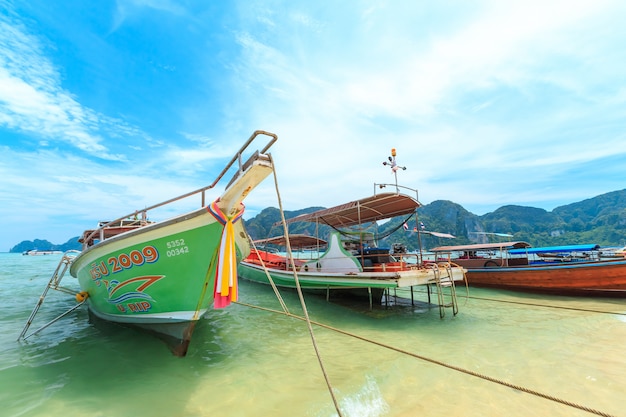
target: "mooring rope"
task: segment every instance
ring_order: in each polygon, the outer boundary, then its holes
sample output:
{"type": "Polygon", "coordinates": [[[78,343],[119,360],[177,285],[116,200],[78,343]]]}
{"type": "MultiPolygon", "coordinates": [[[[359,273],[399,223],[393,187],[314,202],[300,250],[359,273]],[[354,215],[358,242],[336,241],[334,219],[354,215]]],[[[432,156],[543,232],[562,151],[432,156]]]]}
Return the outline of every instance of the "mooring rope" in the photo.
{"type": "MultiPolygon", "coordinates": [[[[299,280],[290,244],[288,230],[284,213],[275,169],[273,169],[274,180],[284,233],[288,257],[290,261],[296,287],[304,316],[299,316],[289,312],[279,292],[261,259],[263,267],[282,307],[283,311],[253,305],[239,301],[234,302],[241,305],[291,317],[306,322],[315,352],[330,395],[339,417],[343,417],[341,411],[317,344],[313,330],[312,324],[351,337],[434,364],[507,387],[590,413],[604,417],[615,417],[614,415],[607,413],[528,388],[469,370],[389,345],[346,331],[321,323],[314,321],[310,319],[299,280]]],[[[273,166],[272,156],[269,155],[270,160],[273,166]]],[[[468,284],[465,278],[466,288],[468,290],[468,284]]],[[[252,241],[248,235],[249,240],[252,241]]]]}
{"type": "MultiPolygon", "coordinates": [[[[469,296],[469,295],[465,297],[468,299],[472,299],[502,303],[523,305],[527,306],[548,308],[557,309],[576,311],[604,314],[617,315],[622,316],[626,316],[626,312],[607,311],[603,310],[591,309],[585,308],[564,306],[556,305],[552,305],[519,301],[509,300],[505,300],[486,297],[469,296]]],[[[416,292],[426,293],[427,292],[418,290],[416,292]]]]}
{"type": "Polygon", "coordinates": [[[591,408],[525,387],[511,383],[470,370],[453,365],[399,348],[376,341],[365,337],[318,322],[312,321],[308,318],[303,317],[273,309],[244,303],[239,301],[237,304],[278,314],[282,314],[300,320],[306,320],[310,326],[311,323],[323,328],[348,336],[391,350],[428,362],[491,382],[552,401],[593,414],[604,417],[616,417],[614,415],[591,408]]]}
{"type": "MultiPolygon", "coordinates": [[[[273,169],[274,180],[281,220],[283,226],[288,258],[289,258],[297,290],[304,316],[302,319],[306,322],[315,352],[329,392],[336,410],[338,417],[343,417],[328,375],[325,368],[315,337],[306,305],[300,284],[290,244],[287,224],[282,206],[282,202],[279,190],[277,177],[275,169],[273,169]]],[[[271,155],[269,155],[271,165],[274,166],[271,155]]],[[[280,313],[292,316],[289,312],[284,312],[280,313]]]]}
{"type": "Polygon", "coordinates": [[[517,301],[507,300],[501,300],[484,297],[477,297],[471,296],[470,298],[474,299],[513,304],[525,305],[529,306],[549,308],[568,310],[577,311],[597,313],[604,314],[619,315],[626,316],[626,313],[622,312],[608,311],[575,307],[571,307],[554,305],[549,305],[537,303],[533,303],[517,301]]]}
{"type": "Polygon", "coordinates": [[[290,313],[285,303],[283,298],[280,293],[265,264],[265,263],[260,255],[254,242],[248,233],[247,237],[254,250],[257,255],[257,257],[261,263],[261,265],[265,273],[266,277],[270,283],[277,298],[283,310],[287,313],[290,313]]]}

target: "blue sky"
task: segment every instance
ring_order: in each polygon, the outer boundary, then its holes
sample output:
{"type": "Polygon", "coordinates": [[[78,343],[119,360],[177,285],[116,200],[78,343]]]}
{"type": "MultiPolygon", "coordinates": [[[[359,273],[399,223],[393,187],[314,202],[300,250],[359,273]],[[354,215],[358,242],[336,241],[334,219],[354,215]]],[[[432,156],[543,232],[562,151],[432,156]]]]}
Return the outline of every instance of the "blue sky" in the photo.
{"type": "MultiPolygon", "coordinates": [[[[626,166],[626,1],[352,1],[194,1],[142,0],[94,1],[0,0],[0,252],[22,241],[40,238],[61,244],[95,224],[207,185],[256,128],[275,132],[280,138],[272,149],[283,206],[287,210],[333,205],[372,194],[374,183],[393,182],[392,172],[382,165],[392,147],[397,148],[401,184],[419,189],[419,201],[452,200],[479,216],[509,203],[549,209],[625,188],[626,166]]],[[[248,219],[267,206],[278,206],[273,182],[270,178],[246,200],[248,219]]]]}

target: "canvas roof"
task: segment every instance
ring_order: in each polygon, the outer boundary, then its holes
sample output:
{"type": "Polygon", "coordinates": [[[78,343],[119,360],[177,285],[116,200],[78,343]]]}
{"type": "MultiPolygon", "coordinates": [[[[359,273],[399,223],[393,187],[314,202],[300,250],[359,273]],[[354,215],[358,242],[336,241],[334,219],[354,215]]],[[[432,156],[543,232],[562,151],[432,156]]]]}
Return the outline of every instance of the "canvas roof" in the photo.
{"type": "Polygon", "coordinates": [[[534,253],[538,254],[543,253],[566,253],[575,252],[592,251],[600,249],[600,246],[595,244],[585,244],[581,245],[567,245],[559,246],[541,247],[522,249],[516,249],[509,252],[512,254],[519,254],[534,253]]]}
{"type": "MultiPolygon", "coordinates": [[[[328,244],[325,240],[317,238],[312,236],[301,234],[290,234],[289,239],[290,245],[295,248],[313,248],[319,246],[325,246],[328,244]]],[[[253,241],[256,245],[272,244],[280,246],[286,246],[286,239],[284,235],[263,239],[253,241]]]]}
{"type": "Polygon", "coordinates": [[[529,243],[521,241],[512,241],[510,242],[491,243],[475,244],[466,245],[450,246],[442,246],[431,249],[432,252],[441,252],[464,251],[487,250],[493,250],[514,249],[530,247],[531,246],[529,243]]]}
{"type": "Polygon", "coordinates": [[[291,218],[286,220],[287,223],[302,222],[317,222],[326,224],[336,228],[353,226],[358,224],[378,221],[412,213],[421,205],[415,198],[399,193],[382,193],[366,198],[349,202],[344,204],[291,218]]]}

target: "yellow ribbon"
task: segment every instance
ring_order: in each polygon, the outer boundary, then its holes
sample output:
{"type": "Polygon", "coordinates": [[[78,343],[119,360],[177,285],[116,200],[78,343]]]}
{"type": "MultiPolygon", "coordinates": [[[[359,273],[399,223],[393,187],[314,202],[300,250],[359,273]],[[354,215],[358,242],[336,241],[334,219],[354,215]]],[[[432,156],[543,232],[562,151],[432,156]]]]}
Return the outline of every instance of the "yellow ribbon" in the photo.
{"type": "Polygon", "coordinates": [[[224,215],[217,205],[218,199],[206,208],[212,213],[217,220],[224,225],[218,250],[218,260],[215,279],[214,306],[217,309],[226,307],[233,301],[237,301],[238,294],[236,249],[234,223],[242,217],[244,209],[243,203],[241,209],[233,218],[224,215]]]}

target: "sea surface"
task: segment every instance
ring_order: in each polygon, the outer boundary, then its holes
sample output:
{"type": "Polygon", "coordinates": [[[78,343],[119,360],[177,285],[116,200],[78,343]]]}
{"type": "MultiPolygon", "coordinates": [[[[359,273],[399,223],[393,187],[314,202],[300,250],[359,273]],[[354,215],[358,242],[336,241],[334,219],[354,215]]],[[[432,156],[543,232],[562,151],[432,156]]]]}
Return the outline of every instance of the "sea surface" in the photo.
{"type": "MultiPolygon", "coordinates": [[[[131,416],[203,417],[226,416],[396,417],[401,416],[626,416],[626,300],[558,297],[469,288],[459,288],[459,314],[454,316],[449,308],[442,319],[438,308],[428,306],[425,292],[415,292],[416,305],[375,306],[305,295],[313,336],[304,320],[284,315],[271,287],[241,281],[239,304],[210,312],[197,327],[186,358],[173,357],[165,345],[153,336],[112,324],[90,322],[86,308],[81,307],[25,341],[16,341],[59,261],[60,255],[34,256],[0,253],[0,416],[90,417],[131,416]]],[[[73,296],[50,290],[30,329],[35,330],[76,304],[73,296]]],[[[296,291],[282,291],[283,300],[293,316],[304,314],[296,291]]],[[[67,274],[62,283],[77,290],[75,279],[67,274]]]]}

